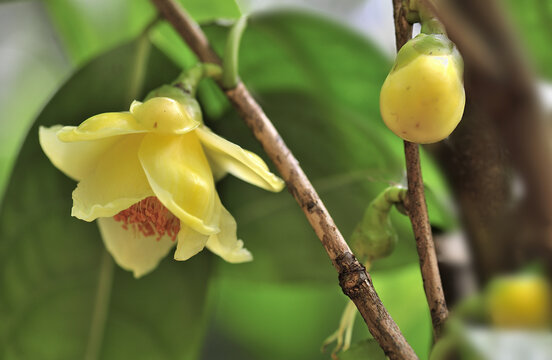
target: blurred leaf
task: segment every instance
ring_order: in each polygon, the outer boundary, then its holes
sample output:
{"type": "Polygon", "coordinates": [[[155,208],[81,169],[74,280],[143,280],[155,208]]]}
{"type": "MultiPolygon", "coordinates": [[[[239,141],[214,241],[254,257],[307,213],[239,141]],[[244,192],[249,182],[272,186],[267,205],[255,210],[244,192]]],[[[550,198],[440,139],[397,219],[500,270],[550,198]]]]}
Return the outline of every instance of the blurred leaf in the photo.
{"type": "Polygon", "coordinates": [[[539,73],[552,81],[552,68],[550,65],[552,62],[552,53],[549,46],[552,42],[552,2],[544,0],[527,0],[523,1],[513,0],[509,0],[504,3],[508,5],[508,9],[515,23],[523,41],[523,44],[529,52],[531,58],[536,66],[539,73]]]}
{"type": "MultiPolygon", "coordinates": [[[[225,277],[217,279],[214,297],[215,310],[212,325],[218,334],[225,334],[234,346],[241,348],[245,352],[251,354],[250,359],[276,360],[281,359],[300,359],[304,360],[325,358],[330,357],[319,352],[322,341],[338,324],[341,308],[345,304],[343,295],[335,284],[291,284],[264,282],[252,282],[236,278],[225,277]]],[[[235,360],[228,348],[212,349],[211,358],[235,360]]],[[[206,347],[210,346],[212,338],[209,338],[206,347]]]]}
{"type": "MultiPolygon", "coordinates": [[[[249,281],[236,277],[221,277],[216,280],[216,291],[212,292],[215,311],[210,333],[214,335],[208,337],[206,347],[214,347],[213,342],[218,346],[209,350],[209,356],[203,359],[241,359],[233,355],[235,348],[239,354],[248,354],[247,358],[269,360],[290,359],[313,360],[330,358],[331,344],[326,353],[321,353],[320,348],[325,338],[337,329],[341,314],[348,300],[336,284],[304,283],[278,283],[249,281]],[[228,339],[227,343],[220,343],[215,337],[228,339]]],[[[383,302],[420,358],[427,359],[432,333],[429,311],[427,307],[420,274],[417,264],[393,270],[373,272],[374,284],[383,302]],[[407,298],[409,306],[404,306],[407,298]]],[[[358,341],[371,337],[361,317],[357,315],[352,341],[358,341]]],[[[370,357],[348,357],[356,359],[362,359],[370,357]]]]}
{"type": "Polygon", "coordinates": [[[44,4],[61,39],[63,46],[74,63],[78,65],[98,54],[137,35],[144,27],[150,21],[155,17],[155,10],[148,0],[131,0],[117,1],[103,0],[85,1],[63,0],[46,0],[44,4]]]}
{"type": "MultiPolygon", "coordinates": [[[[443,231],[452,230],[459,225],[457,220],[453,200],[449,194],[448,187],[446,186],[441,178],[441,174],[436,170],[427,172],[440,177],[434,181],[424,174],[423,173],[426,200],[428,207],[428,213],[431,225],[438,228],[443,231]]],[[[427,158],[423,157],[422,156],[421,161],[427,161],[427,158]]]]}
{"type": "Polygon", "coordinates": [[[360,359],[379,360],[383,360],[387,359],[384,352],[380,347],[376,340],[372,339],[368,339],[356,343],[352,345],[350,349],[338,355],[340,360],[356,360],[360,359]]]}
{"type": "Polygon", "coordinates": [[[195,21],[199,23],[203,23],[213,21],[220,19],[237,19],[242,15],[239,7],[235,0],[178,0],[195,21]]]}
{"type": "Polygon", "coordinates": [[[2,66],[0,70],[0,118],[0,202],[14,161],[20,146],[32,122],[40,109],[70,71],[70,65],[58,45],[56,36],[42,5],[37,2],[24,1],[4,4],[0,4],[0,62],[2,66]]]}
{"type": "MultiPolygon", "coordinates": [[[[137,35],[156,15],[156,10],[149,0],[121,0],[117,1],[105,0],[82,1],[68,0],[48,0],[44,2],[48,10],[64,44],[70,56],[77,65],[93,56],[137,35]]],[[[240,11],[234,0],[179,0],[197,22],[211,21],[220,18],[236,18],[240,16],[240,11]]]]}
{"type": "Polygon", "coordinates": [[[153,43],[161,50],[173,61],[181,67],[185,68],[189,67],[197,62],[197,59],[195,55],[191,50],[182,40],[180,36],[168,22],[162,22],[153,29],[150,35],[153,43]]]}
{"type": "Polygon", "coordinates": [[[131,98],[138,97],[141,79],[147,90],[173,79],[179,71],[157,50],[148,51],[149,43],[142,40],[116,49],[98,58],[77,72],[61,89],[44,109],[27,137],[15,167],[0,214],[0,359],[83,359],[92,321],[99,314],[93,310],[100,283],[111,293],[106,324],[102,330],[103,346],[99,349],[100,359],[195,359],[200,351],[205,325],[205,310],[206,294],[210,273],[211,255],[204,253],[186,262],[176,262],[168,258],[151,274],[135,281],[131,273],[114,266],[112,289],[108,286],[110,262],[104,262],[102,268],[108,275],[99,283],[104,247],[96,226],[70,217],[71,193],[76,184],[53,166],[42,152],[38,142],[38,126],[58,124],[75,125],[95,113],[127,110],[131,98]],[[143,74],[143,79],[137,78],[137,74],[143,74]]]}

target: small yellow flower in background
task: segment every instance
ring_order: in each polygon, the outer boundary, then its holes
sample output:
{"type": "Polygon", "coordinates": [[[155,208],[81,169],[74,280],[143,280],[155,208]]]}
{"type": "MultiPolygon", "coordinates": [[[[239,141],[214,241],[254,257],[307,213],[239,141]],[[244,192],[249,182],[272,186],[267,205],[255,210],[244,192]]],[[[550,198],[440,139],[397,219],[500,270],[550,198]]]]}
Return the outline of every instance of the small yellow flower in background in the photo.
{"type": "Polygon", "coordinates": [[[86,221],[98,220],[100,231],[107,249],[122,268],[133,271],[135,277],[139,277],[153,270],[176,243],[174,259],[187,260],[205,247],[229,262],[238,263],[252,260],[252,255],[236,237],[236,221],[222,205],[213,183],[229,173],[245,181],[270,191],[280,191],[284,185],[283,181],[272,173],[260,157],[216,135],[201,123],[198,107],[181,103],[166,97],[155,97],[143,103],[134,101],[129,112],[105,113],[91,117],[77,127],[59,125],[48,128],[40,127],[39,134],[40,144],[51,162],[64,173],[79,182],[73,193],[72,215],[86,221]]]}
{"type": "Polygon", "coordinates": [[[509,329],[549,329],[552,325],[552,287],[549,281],[545,277],[534,274],[515,274],[517,275],[504,276],[498,277],[492,280],[488,286],[486,296],[486,305],[492,325],[498,328],[509,329]]]}

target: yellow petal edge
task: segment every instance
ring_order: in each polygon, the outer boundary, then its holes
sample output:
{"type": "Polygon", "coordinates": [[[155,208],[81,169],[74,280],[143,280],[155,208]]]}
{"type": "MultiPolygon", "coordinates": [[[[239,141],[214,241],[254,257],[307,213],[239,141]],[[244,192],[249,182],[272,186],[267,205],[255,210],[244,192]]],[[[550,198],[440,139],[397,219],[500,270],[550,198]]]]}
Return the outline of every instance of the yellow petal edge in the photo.
{"type": "Polygon", "coordinates": [[[216,170],[218,177],[221,177],[223,171],[228,172],[244,181],[273,192],[278,192],[282,190],[285,185],[284,181],[270,171],[264,161],[257,155],[215,134],[204,125],[196,130],[196,132],[201,141],[208,159],[212,165],[216,170]]]}

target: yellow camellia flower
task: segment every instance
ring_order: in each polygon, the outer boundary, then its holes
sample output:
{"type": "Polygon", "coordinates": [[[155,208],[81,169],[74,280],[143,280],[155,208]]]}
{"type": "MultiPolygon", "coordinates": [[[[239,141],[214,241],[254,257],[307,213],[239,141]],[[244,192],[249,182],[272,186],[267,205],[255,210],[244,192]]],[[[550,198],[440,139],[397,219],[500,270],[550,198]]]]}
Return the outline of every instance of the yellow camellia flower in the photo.
{"type": "Polygon", "coordinates": [[[197,103],[184,104],[167,97],[154,97],[143,103],[134,101],[129,112],[105,113],[91,117],[77,127],[59,125],[48,128],[40,127],[39,134],[40,144],[51,162],[64,173],[79,182],[72,195],[73,201],[72,215],[86,221],[98,220],[100,231],[107,249],[122,268],[132,271],[137,278],[153,270],[176,243],[174,259],[187,260],[205,247],[228,262],[237,263],[252,260],[252,255],[236,237],[236,221],[222,205],[215,188],[215,181],[229,173],[252,184],[271,191],[280,191],[284,185],[283,181],[271,172],[260,157],[218,136],[202,124],[197,103]]]}

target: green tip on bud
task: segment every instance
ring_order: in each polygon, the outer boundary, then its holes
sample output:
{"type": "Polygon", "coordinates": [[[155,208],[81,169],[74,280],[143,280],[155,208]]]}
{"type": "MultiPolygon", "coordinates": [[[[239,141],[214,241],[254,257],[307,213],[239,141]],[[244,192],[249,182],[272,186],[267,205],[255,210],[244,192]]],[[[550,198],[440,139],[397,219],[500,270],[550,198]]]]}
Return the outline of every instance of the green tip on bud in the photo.
{"type": "Polygon", "coordinates": [[[431,56],[444,56],[452,58],[461,77],[463,73],[463,61],[460,54],[456,48],[453,42],[448,39],[444,34],[427,34],[421,33],[414,38],[410,40],[402,47],[398,53],[393,67],[391,72],[394,72],[406,66],[415,60],[420,56],[424,55],[431,56]]]}
{"type": "Polygon", "coordinates": [[[385,190],[369,204],[361,221],[356,227],[351,237],[351,245],[356,255],[361,259],[371,261],[385,257],[392,253],[398,240],[398,236],[391,222],[389,215],[393,205],[402,204],[406,196],[406,189],[399,187],[390,187],[385,190]]]}

